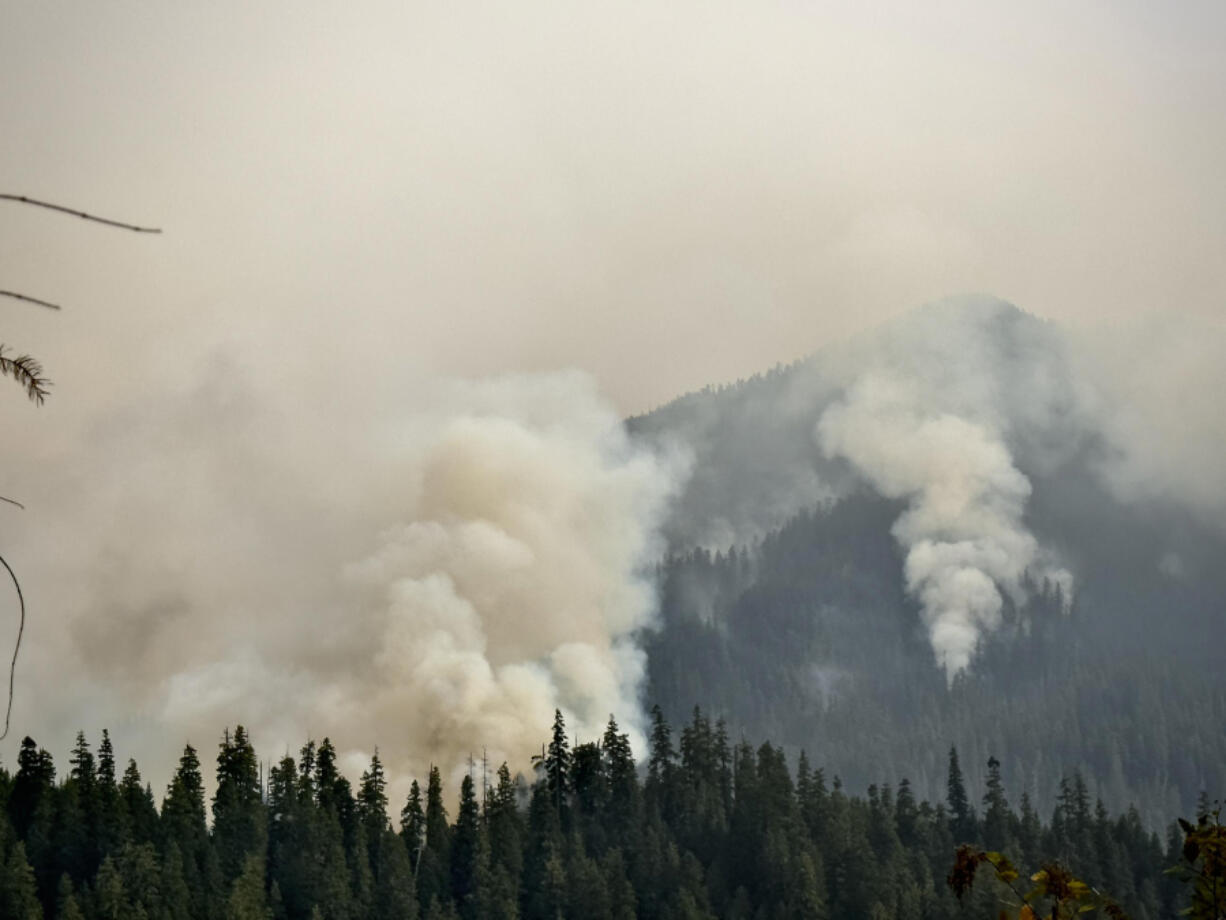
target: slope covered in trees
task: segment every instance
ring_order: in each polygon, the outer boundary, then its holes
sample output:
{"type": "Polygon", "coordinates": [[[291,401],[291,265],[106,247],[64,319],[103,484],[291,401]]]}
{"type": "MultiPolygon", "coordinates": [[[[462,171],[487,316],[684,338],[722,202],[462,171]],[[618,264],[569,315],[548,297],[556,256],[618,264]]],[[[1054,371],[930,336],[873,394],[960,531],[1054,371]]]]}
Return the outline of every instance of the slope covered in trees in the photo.
{"type": "Polygon", "coordinates": [[[1136,918],[1173,916],[1191,894],[1162,870],[1178,860],[1182,835],[1174,827],[1165,841],[1145,829],[1136,810],[1112,816],[1077,774],[1063,780],[1051,821],[1042,821],[1028,794],[1011,801],[998,761],[990,759],[981,802],[970,795],[956,750],[945,751],[945,794],[937,804],[919,800],[907,778],[851,796],[838,780],[801,755],[793,770],[780,747],[731,741],[725,727],[696,711],[676,734],[656,709],[645,770],[636,770],[628,739],[612,718],[601,742],[571,746],[560,713],[531,784],[502,766],[487,785],[478,773],[463,775],[456,807],[433,768],[424,791],[414,783],[393,830],[382,765],[376,753],[355,789],[337,769],[335,748],[327,738],[279,761],[262,784],[255,748],[242,728],[224,734],[217,752],[215,793],[206,801],[200,755],[188,745],[159,808],[133,761],[120,773],[106,732],[95,753],[79,734],[66,775],[58,781],[51,756],[26,738],[15,773],[0,772],[0,916],[16,919],[143,918],[150,920],[365,920],[369,918],[666,918],[978,917],[995,915],[999,889],[983,869],[969,897],[957,902],[945,881],[957,843],[969,842],[1002,851],[1030,872],[1054,858],[1109,892],[1136,918]]]}
{"type": "Polygon", "coordinates": [[[1101,581],[1088,584],[1067,613],[1055,589],[1034,586],[1031,602],[1022,609],[1006,604],[1005,627],[985,642],[971,668],[947,687],[901,583],[899,553],[888,532],[898,504],[862,492],[827,508],[801,514],[761,542],[723,554],[699,550],[676,555],[661,567],[662,627],[647,637],[650,692],[671,718],[683,718],[690,700],[706,699],[734,731],[762,731],[793,753],[807,747],[860,792],[883,775],[910,775],[920,796],[936,796],[944,780],[943,747],[954,742],[967,756],[969,785],[979,795],[986,785],[985,763],[993,753],[1001,758],[1007,783],[1046,810],[1054,806],[1061,776],[1078,770],[1113,809],[1139,808],[1148,825],[1158,826],[1172,814],[1190,811],[1201,791],[1226,789],[1226,681],[1205,623],[1215,615],[1216,594],[1171,586],[1161,599],[1125,582],[1135,558],[1122,557],[1115,585],[1104,561],[1101,581]],[[1162,612],[1162,630],[1148,622],[1150,611],[1162,612]]]}
{"type": "MultiPolygon", "coordinates": [[[[953,742],[966,756],[968,786],[982,795],[988,756],[1000,757],[1005,781],[1047,811],[1055,805],[1060,777],[1078,771],[1113,810],[1136,806],[1152,827],[1193,806],[1201,792],[1226,785],[1226,675],[1217,638],[1226,628],[1226,529],[1210,510],[1191,505],[1165,465],[1161,488],[1134,486],[1146,444],[1119,442],[1104,392],[1058,330],[1002,302],[982,298],[925,308],[858,341],[733,385],[696,392],[626,423],[634,438],[669,449],[680,443],[693,455],[692,474],[663,527],[670,553],[660,567],[660,628],[644,637],[649,659],[647,696],[680,720],[695,700],[705,700],[733,731],[764,732],[790,752],[813,750],[858,793],[884,775],[910,775],[920,796],[937,796],[945,775],[939,752],[953,742]],[[917,543],[938,547],[1000,593],[1000,617],[959,611],[957,625],[977,624],[978,634],[966,668],[943,668],[931,625],[943,610],[925,608],[923,581],[909,572],[917,543]],[[862,450],[842,453],[828,436],[834,416],[862,450]],[[983,564],[1019,548],[1022,562],[983,564]],[[980,454],[996,465],[975,469],[980,454]],[[998,480],[1015,491],[994,493],[998,480]]],[[[1174,465],[1182,445],[1165,443],[1162,454],[1174,465]]]]}

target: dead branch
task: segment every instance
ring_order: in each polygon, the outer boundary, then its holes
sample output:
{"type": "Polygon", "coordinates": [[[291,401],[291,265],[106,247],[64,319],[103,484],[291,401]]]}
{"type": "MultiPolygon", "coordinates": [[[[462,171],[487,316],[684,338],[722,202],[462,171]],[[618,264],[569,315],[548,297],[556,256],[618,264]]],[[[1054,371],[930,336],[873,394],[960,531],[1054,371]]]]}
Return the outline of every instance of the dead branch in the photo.
{"type": "Polygon", "coordinates": [[[25,610],[24,597],[17,577],[5,559],[0,554],[0,562],[7,571],[15,587],[19,603],[19,628],[10,667],[9,691],[4,728],[0,736],[0,742],[8,735],[14,691],[15,675],[15,668],[24,630],[25,620],[25,610]]]}
{"type": "Polygon", "coordinates": [[[3,296],[45,307],[51,309],[58,311],[62,309],[59,305],[15,292],[4,290],[0,290],[0,296],[3,296]]]}
{"type": "Polygon", "coordinates": [[[160,228],[147,228],[93,215],[70,208],[23,196],[4,193],[0,193],[0,200],[6,200],[61,212],[87,220],[135,232],[158,234],[162,232],[160,228]]]}

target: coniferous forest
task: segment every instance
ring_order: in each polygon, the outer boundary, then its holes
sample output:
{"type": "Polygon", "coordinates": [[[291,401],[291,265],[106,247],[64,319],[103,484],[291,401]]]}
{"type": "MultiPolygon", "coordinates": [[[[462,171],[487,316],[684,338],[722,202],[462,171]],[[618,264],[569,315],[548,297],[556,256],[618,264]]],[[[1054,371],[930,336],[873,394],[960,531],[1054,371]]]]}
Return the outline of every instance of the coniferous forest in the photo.
{"type": "Polygon", "coordinates": [[[121,771],[107,731],[95,748],[79,733],[66,772],[60,776],[50,754],[26,737],[14,772],[0,771],[0,916],[14,920],[257,920],[366,920],[370,918],[872,918],[994,917],[1007,894],[993,865],[1017,866],[1025,875],[1069,871],[1073,893],[1081,883],[1106,892],[1134,919],[1176,916],[1200,890],[1164,870],[1182,861],[1192,869],[1222,853],[1220,831],[1173,826],[1163,837],[1144,826],[1136,809],[1113,815],[1092,799],[1080,774],[1064,778],[1053,813],[1041,816],[1025,793],[1013,801],[996,758],[989,759],[983,801],[971,801],[956,750],[949,750],[945,800],[919,801],[906,777],[870,786],[865,796],[852,795],[802,753],[793,765],[776,745],[735,740],[699,711],[677,732],[655,708],[646,764],[637,766],[628,739],[612,716],[601,741],[571,745],[560,712],[531,779],[476,767],[463,777],[457,799],[434,767],[423,790],[415,781],[405,803],[389,803],[384,769],[376,752],[355,788],[340,772],[332,741],[307,741],[296,759],[287,755],[263,776],[252,740],[241,726],[223,734],[216,756],[216,782],[207,796],[201,753],[187,745],[160,805],[131,759],[121,771]]]}

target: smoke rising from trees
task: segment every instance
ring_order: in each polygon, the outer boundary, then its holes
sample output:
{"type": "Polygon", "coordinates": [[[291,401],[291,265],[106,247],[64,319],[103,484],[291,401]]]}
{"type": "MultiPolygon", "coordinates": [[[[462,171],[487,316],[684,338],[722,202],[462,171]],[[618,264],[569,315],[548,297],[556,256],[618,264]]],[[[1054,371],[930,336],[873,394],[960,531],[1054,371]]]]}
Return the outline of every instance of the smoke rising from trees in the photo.
{"type": "Polygon", "coordinates": [[[244,715],[256,737],[293,749],[308,732],[332,735],[354,765],[377,744],[394,777],[423,776],[431,760],[447,769],[482,751],[526,770],[541,728],[559,707],[580,737],[596,737],[613,711],[622,714],[634,739],[645,658],[633,639],[655,616],[656,597],[646,574],[663,549],[655,535],[668,498],[685,472],[685,461],[629,443],[617,412],[599,395],[590,376],[573,372],[455,382],[413,380],[373,387],[369,406],[335,406],[319,393],[299,393],[293,404],[223,362],[200,383],[134,414],[114,413],[91,430],[91,456],[107,456],[106,465],[85,470],[66,460],[60,506],[41,501],[13,536],[36,593],[30,658],[23,662],[15,721],[18,738],[34,720],[44,735],[101,718],[150,765],[155,783],[164,770],[153,743],[170,731],[206,748],[217,725],[244,715]],[[62,539],[64,519],[76,522],[70,541],[62,539]]]}

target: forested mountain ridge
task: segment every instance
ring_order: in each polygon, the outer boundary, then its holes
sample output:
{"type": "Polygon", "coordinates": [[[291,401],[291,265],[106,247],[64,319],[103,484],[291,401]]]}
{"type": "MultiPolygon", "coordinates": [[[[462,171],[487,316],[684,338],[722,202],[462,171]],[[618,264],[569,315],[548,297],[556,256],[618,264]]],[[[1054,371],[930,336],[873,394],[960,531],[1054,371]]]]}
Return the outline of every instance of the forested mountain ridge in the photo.
{"type": "Polygon", "coordinates": [[[503,765],[492,776],[474,766],[462,779],[454,822],[439,770],[432,769],[424,791],[415,781],[393,829],[382,763],[375,753],[356,788],[338,771],[333,742],[305,743],[296,759],[287,754],[264,777],[251,739],[241,727],[224,733],[217,751],[215,793],[206,802],[200,755],[187,745],[159,809],[134,760],[119,776],[114,749],[105,731],[96,753],[79,733],[66,776],[58,783],[52,757],[27,737],[14,775],[0,770],[0,915],[9,920],[163,920],[410,920],[415,917],[628,920],[635,918],[969,918],[995,915],[1003,891],[983,867],[969,896],[959,903],[945,882],[958,843],[967,842],[1004,852],[1028,873],[1055,860],[1108,893],[1137,920],[1173,916],[1190,892],[1163,869],[1179,861],[1183,835],[1173,826],[1165,839],[1145,829],[1136,810],[1112,817],[1077,774],[1064,778],[1050,822],[1044,822],[1025,793],[1013,802],[993,758],[980,808],[967,792],[957,751],[947,751],[944,801],[919,801],[908,779],[872,786],[858,797],[802,754],[792,769],[784,752],[771,744],[732,743],[722,722],[714,724],[697,710],[677,734],[655,709],[645,770],[635,769],[635,754],[612,716],[601,741],[572,746],[560,712],[530,784],[503,765]]]}
{"type": "Polygon", "coordinates": [[[1113,810],[1136,805],[1150,827],[1192,808],[1199,794],[1226,789],[1226,684],[1218,638],[1226,627],[1226,529],[1184,500],[1120,488],[1114,465],[1124,449],[1081,393],[1088,385],[1058,332],[1010,305],[983,299],[920,311],[879,335],[886,340],[824,354],[737,384],[692,394],[627,423],[635,438],[691,451],[693,472],[665,527],[671,554],[660,566],[661,628],[647,635],[649,694],[675,719],[700,699],[726,719],[732,732],[765,733],[793,752],[807,747],[857,791],[887,775],[909,775],[922,796],[939,795],[945,769],[936,752],[953,743],[967,756],[969,786],[981,794],[987,757],[999,756],[1006,781],[1046,810],[1054,805],[1060,776],[1078,771],[1113,810]],[[891,487],[912,472],[904,463],[839,450],[826,422],[849,404],[876,427],[868,430],[898,453],[922,455],[932,444],[922,434],[955,419],[987,431],[1020,486],[1003,500],[991,493],[991,470],[972,483],[969,511],[921,536],[930,544],[987,546],[1003,555],[1021,541],[1027,565],[982,569],[995,580],[1000,612],[982,619],[967,667],[943,673],[932,641],[934,616],[920,601],[930,584],[907,581],[919,542],[903,533],[944,482],[941,471],[978,447],[973,438],[953,442],[903,487],[891,487]],[[882,409],[858,396],[881,378],[900,380],[902,395],[882,409]],[[1013,518],[976,531],[976,517],[1007,499],[1016,501],[1013,518]]]}

